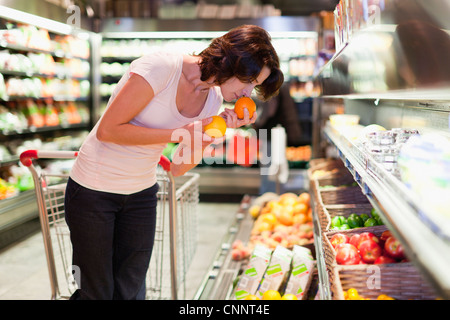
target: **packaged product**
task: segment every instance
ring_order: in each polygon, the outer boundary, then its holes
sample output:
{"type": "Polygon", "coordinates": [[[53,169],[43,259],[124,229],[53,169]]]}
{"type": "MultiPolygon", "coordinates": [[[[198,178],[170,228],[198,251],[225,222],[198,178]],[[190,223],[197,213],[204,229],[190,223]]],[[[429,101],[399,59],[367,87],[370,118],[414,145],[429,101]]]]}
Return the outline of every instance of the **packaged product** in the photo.
{"type": "Polygon", "coordinates": [[[315,264],[311,251],[308,248],[296,245],[294,245],[293,250],[292,267],[291,271],[285,290],[284,294],[292,294],[296,295],[299,300],[304,299],[309,288],[311,281],[315,264]]]}
{"type": "Polygon", "coordinates": [[[243,299],[250,294],[254,295],[256,292],[269,263],[271,257],[272,251],[268,248],[262,245],[255,245],[254,249],[251,255],[248,263],[237,285],[233,295],[233,299],[239,300],[243,299]]]}
{"type": "Polygon", "coordinates": [[[293,253],[292,251],[282,246],[278,245],[275,249],[273,253],[268,267],[265,272],[256,294],[261,299],[265,291],[270,290],[274,290],[279,291],[281,287],[287,278],[290,270],[293,253]]]}

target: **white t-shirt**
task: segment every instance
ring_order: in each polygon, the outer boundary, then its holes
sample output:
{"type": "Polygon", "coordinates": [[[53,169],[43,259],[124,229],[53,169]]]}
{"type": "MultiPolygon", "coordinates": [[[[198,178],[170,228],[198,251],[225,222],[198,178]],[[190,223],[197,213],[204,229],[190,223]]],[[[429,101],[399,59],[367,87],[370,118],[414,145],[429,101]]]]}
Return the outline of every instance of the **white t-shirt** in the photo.
{"type": "MultiPolygon", "coordinates": [[[[163,150],[167,144],[131,145],[123,145],[99,141],[96,136],[98,122],[86,139],[81,148],[71,172],[71,178],[81,185],[94,190],[123,194],[129,194],[141,191],[157,183],[156,176],[156,168],[163,150]]],[[[176,97],[177,89],[182,70],[183,58],[181,54],[173,54],[165,52],[149,54],[133,61],[127,71],[118,83],[108,103],[107,109],[120,90],[133,73],[138,74],[148,81],[154,91],[155,95],[151,102],[130,122],[137,126],[152,128],[175,129],[197,120],[203,119],[217,114],[223,101],[219,86],[210,88],[205,105],[198,117],[188,118],[183,116],[178,110],[176,104],[176,97]]]]}

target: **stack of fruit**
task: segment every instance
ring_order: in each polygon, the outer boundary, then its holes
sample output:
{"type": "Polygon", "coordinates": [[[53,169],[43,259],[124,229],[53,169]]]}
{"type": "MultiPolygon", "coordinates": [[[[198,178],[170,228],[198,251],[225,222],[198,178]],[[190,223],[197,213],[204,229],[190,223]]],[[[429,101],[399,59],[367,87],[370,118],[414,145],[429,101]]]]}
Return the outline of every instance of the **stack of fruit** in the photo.
{"type": "Polygon", "coordinates": [[[363,213],[362,214],[352,213],[347,217],[339,215],[333,217],[331,220],[330,230],[345,230],[363,227],[370,227],[384,224],[376,210],[372,208],[370,215],[363,213]]]}
{"type": "Polygon", "coordinates": [[[330,238],[330,242],[335,251],[337,264],[342,265],[369,264],[379,264],[403,262],[407,261],[404,254],[402,245],[392,234],[389,230],[385,230],[378,238],[374,233],[366,231],[361,233],[356,233],[350,236],[342,233],[336,233],[330,238]]]}
{"type": "Polygon", "coordinates": [[[310,194],[306,192],[297,195],[291,192],[282,194],[277,198],[272,199],[262,205],[255,204],[248,210],[255,220],[251,233],[250,242],[255,244],[258,243],[263,244],[273,249],[280,244],[287,248],[292,248],[293,245],[305,245],[313,242],[312,212],[310,205],[310,194]]]}
{"type": "MultiPolygon", "coordinates": [[[[370,298],[366,298],[360,295],[356,288],[351,288],[346,291],[344,291],[344,296],[345,300],[371,300],[370,298]]],[[[377,300],[395,300],[395,299],[388,295],[384,294],[380,294],[377,298],[377,300]]]]}
{"type": "Polygon", "coordinates": [[[4,180],[0,178],[0,200],[1,200],[12,197],[18,194],[18,191],[16,187],[12,184],[11,184],[4,180]]]}

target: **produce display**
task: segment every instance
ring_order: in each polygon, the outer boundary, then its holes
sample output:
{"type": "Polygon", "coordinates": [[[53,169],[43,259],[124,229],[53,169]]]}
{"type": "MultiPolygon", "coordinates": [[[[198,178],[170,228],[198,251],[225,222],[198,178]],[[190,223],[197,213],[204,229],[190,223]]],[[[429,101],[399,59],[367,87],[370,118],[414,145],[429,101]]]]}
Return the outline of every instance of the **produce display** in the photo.
{"type": "Polygon", "coordinates": [[[53,52],[61,52],[59,56],[75,57],[85,59],[89,58],[90,54],[90,50],[89,41],[85,40],[69,35],[59,35],[52,38],[47,30],[31,25],[5,21],[6,27],[0,34],[0,40],[4,40],[9,44],[20,46],[25,48],[53,52]]]}
{"type": "MultiPolygon", "coordinates": [[[[359,295],[358,291],[354,288],[351,288],[346,291],[344,291],[344,296],[345,300],[372,300],[369,298],[365,298],[359,295]]],[[[377,298],[376,300],[395,300],[395,299],[385,294],[380,294],[377,298]]]]}
{"type": "Polygon", "coordinates": [[[16,186],[12,185],[14,184],[9,183],[3,179],[0,178],[0,200],[1,200],[12,197],[18,194],[20,192],[19,191],[16,186]]]}
{"type": "Polygon", "coordinates": [[[32,130],[36,128],[58,126],[66,126],[74,124],[87,123],[89,120],[89,111],[87,106],[82,103],[69,101],[68,102],[60,101],[55,102],[51,99],[39,101],[29,99],[10,103],[15,107],[7,108],[0,104],[0,130],[3,134],[20,133],[28,129],[32,130]]]}
{"type": "Polygon", "coordinates": [[[287,147],[286,150],[286,159],[293,162],[300,161],[309,161],[311,158],[311,148],[308,144],[307,146],[292,147],[287,147]]]}
{"type": "Polygon", "coordinates": [[[352,183],[348,176],[343,176],[343,172],[347,172],[342,161],[334,159],[314,159],[308,173],[313,189],[311,193],[315,208],[322,234],[321,240],[323,251],[324,268],[317,271],[328,276],[330,288],[330,298],[337,300],[347,300],[436,299],[436,293],[420,272],[408,259],[402,244],[386,226],[382,224],[379,213],[370,204],[358,203],[359,198],[347,197],[348,193],[356,187],[348,187],[352,183]],[[377,270],[379,285],[376,289],[366,285],[371,281],[375,280],[373,270],[377,270]],[[330,199],[334,196],[333,204],[326,206],[322,200],[325,192],[330,199]],[[348,202],[352,199],[357,202],[348,202]],[[419,292],[414,290],[420,288],[419,292]]]}
{"type": "Polygon", "coordinates": [[[292,250],[279,246],[272,250],[263,245],[256,245],[242,273],[235,282],[231,299],[236,300],[300,300],[305,299],[312,279],[315,266],[315,262],[310,250],[307,248],[295,245],[292,250]]]}
{"type": "Polygon", "coordinates": [[[241,239],[237,239],[232,243],[231,252],[231,258],[235,261],[241,261],[244,267],[241,274],[236,278],[233,289],[232,299],[241,300],[299,300],[306,299],[315,270],[315,261],[310,247],[313,243],[312,214],[310,204],[310,194],[304,191],[298,195],[291,192],[280,194],[267,193],[255,199],[247,212],[254,220],[248,243],[244,243],[241,239]]]}
{"type": "Polygon", "coordinates": [[[340,265],[369,264],[395,263],[400,262],[406,262],[407,260],[404,254],[403,248],[400,242],[393,236],[389,230],[385,230],[379,238],[374,234],[367,231],[350,235],[339,233],[334,234],[331,238],[330,242],[336,253],[336,262],[340,265]]]}
{"type": "Polygon", "coordinates": [[[370,215],[363,213],[362,214],[352,213],[347,217],[343,216],[334,216],[331,220],[331,230],[345,230],[364,227],[370,227],[380,225],[384,225],[384,224],[376,210],[372,208],[370,215]]]}
{"type": "Polygon", "coordinates": [[[250,244],[263,244],[273,249],[279,244],[287,248],[291,248],[295,245],[305,245],[313,243],[312,211],[310,205],[310,194],[305,192],[298,195],[291,193],[285,193],[279,196],[270,193],[263,195],[258,199],[263,201],[255,200],[254,204],[249,210],[250,214],[254,217],[255,221],[251,233],[250,240],[250,244]]]}

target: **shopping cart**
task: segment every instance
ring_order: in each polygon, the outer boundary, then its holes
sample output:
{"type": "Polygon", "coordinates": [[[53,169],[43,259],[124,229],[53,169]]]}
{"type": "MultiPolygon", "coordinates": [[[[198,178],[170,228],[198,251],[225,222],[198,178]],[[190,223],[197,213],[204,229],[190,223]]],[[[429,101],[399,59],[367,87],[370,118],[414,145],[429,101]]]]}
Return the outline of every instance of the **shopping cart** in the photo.
{"type": "MultiPolygon", "coordinates": [[[[157,179],[159,186],[157,212],[157,222],[153,252],[146,278],[146,299],[172,299],[185,298],[186,290],[186,281],[185,276],[195,251],[197,242],[197,206],[199,197],[198,188],[199,175],[195,173],[187,173],[183,176],[174,178],[170,171],[170,161],[162,155],[157,170],[157,179]]],[[[33,177],[48,269],[52,299],[68,298],[78,287],[80,272],[77,267],[71,265],[72,253],[69,230],[64,218],[64,202],[65,190],[68,178],[68,170],[61,172],[48,172],[34,165],[33,159],[47,159],[51,160],[74,159],[79,153],[75,151],[49,151],[27,150],[20,154],[20,162],[29,169],[33,177]],[[58,284],[64,283],[65,287],[58,284]]]]}

